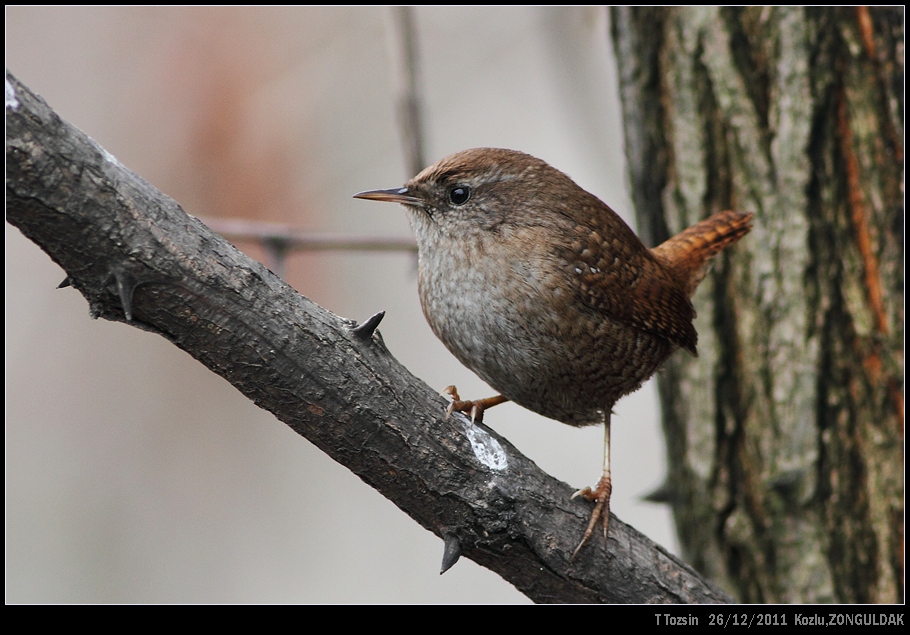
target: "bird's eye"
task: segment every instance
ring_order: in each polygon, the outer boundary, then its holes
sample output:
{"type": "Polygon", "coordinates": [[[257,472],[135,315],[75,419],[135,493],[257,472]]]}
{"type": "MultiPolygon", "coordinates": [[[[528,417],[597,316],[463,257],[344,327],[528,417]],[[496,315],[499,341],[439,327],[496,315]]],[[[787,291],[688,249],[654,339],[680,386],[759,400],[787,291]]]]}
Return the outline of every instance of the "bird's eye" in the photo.
{"type": "Polygon", "coordinates": [[[471,189],[467,186],[455,186],[450,188],[448,194],[451,202],[456,205],[461,205],[467,202],[471,195],[471,189]]]}

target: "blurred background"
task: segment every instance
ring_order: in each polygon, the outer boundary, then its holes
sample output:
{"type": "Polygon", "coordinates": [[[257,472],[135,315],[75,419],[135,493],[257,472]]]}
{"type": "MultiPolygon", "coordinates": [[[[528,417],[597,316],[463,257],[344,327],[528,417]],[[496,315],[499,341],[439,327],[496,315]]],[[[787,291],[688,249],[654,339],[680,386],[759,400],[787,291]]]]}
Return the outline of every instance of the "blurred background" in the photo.
{"type": "MultiPolygon", "coordinates": [[[[444,545],[383,497],[166,340],[124,324],[90,320],[85,299],[73,289],[54,289],[65,275],[39,248],[6,225],[6,602],[13,603],[69,602],[521,603],[529,600],[492,572],[464,559],[442,577],[438,574],[444,545]]],[[[410,236],[403,209],[350,198],[360,190],[397,187],[409,178],[396,108],[399,57],[392,10],[379,7],[319,8],[130,8],[6,7],[6,67],[65,118],[195,216],[283,223],[302,230],[369,236],[410,236]]],[[[605,10],[595,8],[415,8],[427,163],[471,146],[518,148],[552,163],[631,222],[613,54],[605,10]]],[[[436,388],[455,383],[466,398],[493,394],[434,338],[420,311],[414,256],[407,253],[297,252],[287,260],[287,280],[300,292],[336,314],[358,320],[385,309],[381,331],[389,350],[414,374],[436,388]]],[[[618,403],[613,428],[613,513],[673,552],[677,550],[669,510],[640,499],[661,484],[665,472],[656,393],[651,383],[618,403]]],[[[485,421],[549,473],[577,488],[596,483],[602,463],[602,429],[572,429],[507,403],[490,412],[485,421]]],[[[232,241],[260,261],[265,255],[254,242],[232,241]]]]}

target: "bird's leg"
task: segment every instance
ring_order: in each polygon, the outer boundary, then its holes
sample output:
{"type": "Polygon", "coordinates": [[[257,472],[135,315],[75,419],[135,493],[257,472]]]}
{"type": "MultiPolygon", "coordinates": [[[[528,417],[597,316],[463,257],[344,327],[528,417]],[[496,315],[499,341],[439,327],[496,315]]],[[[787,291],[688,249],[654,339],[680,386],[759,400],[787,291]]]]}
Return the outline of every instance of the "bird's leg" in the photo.
{"type": "Polygon", "coordinates": [[[446,418],[456,411],[461,412],[470,413],[472,422],[482,422],[484,410],[509,400],[501,395],[479,400],[461,400],[454,385],[450,385],[443,390],[440,394],[450,396],[453,400],[447,409],[446,418]]]}
{"type": "Polygon", "coordinates": [[[610,463],[610,431],[611,413],[608,408],[605,415],[604,446],[604,458],[602,475],[593,491],[590,486],[578,491],[571,498],[582,496],[588,500],[596,503],[585,532],[581,541],[572,554],[573,559],[591,536],[599,520],[601,520],[605,545],[607,540],[610,512],[610,500],[612,489],[610,463]]]}

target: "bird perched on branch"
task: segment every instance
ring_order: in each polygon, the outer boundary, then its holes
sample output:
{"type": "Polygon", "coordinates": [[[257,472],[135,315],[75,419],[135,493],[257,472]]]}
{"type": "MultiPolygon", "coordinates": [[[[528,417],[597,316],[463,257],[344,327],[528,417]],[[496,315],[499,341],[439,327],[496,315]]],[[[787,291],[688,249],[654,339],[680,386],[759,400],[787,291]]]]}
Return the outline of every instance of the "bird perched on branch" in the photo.
{"type": "Polygon", "coordinates": [[[510,149],[477,148],[456,153],[423,170],[401,188],[361,192],[358,198],[403,204],[418,244],[419,295],[426,319],[450,352],[501,394],[487,399],[462,401],[453,386],[451,410],[465,411],[480,420],[484,410],[508,399],[544,416],[574,426],[605,424],[603,473],[595,486],[575,493],[595,503],[585,534],[572,556],[587,542],[599,520],[607,537],[611,491],[610,452],[611,410],[618,399],[640,387],[678,347],[696,355],[695,311],[690,299],[713,257],[749,232],[752,214],[727,211],[713,215],[654,248],[648,250],[622,219],[607,205],[542,160],[510,149]]]}

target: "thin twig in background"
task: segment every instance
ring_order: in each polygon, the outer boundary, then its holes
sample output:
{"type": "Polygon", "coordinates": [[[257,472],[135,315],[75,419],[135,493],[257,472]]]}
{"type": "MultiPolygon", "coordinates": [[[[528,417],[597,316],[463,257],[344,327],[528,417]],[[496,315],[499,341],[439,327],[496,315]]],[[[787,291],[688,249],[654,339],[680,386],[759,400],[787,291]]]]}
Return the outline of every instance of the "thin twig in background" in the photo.
{"type": "Polygon", "coordinates": [[[214,231],[226,238],[237,240],[246,240],[258,242],[266,252],[268,262],[264,263],[274,272],[284,279],[286,257],[291,251],[327,251],[332,250],[355,251],[399,251],[417,253],[416,243],[410,238],[359,236],[342,234],[305,232],[288,225],[237,219],[199,218],[214,231]]]}
{"type": "Polygon", "coordinates": [[[392,7],[392,22],[395,41],[396,77],[398,88],[398,113],[401,138],[409,177],[417,174],[426,166],[419,79],[419,58],[417,48],[415,20],[413,7],[405,6],[392,7]]]}

